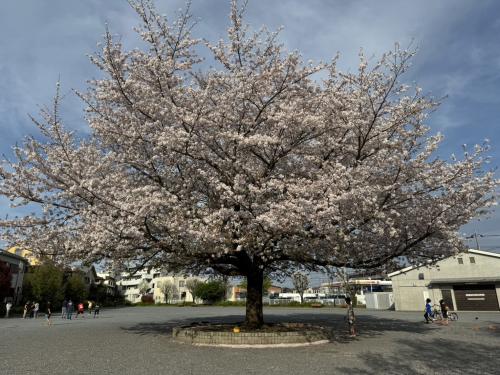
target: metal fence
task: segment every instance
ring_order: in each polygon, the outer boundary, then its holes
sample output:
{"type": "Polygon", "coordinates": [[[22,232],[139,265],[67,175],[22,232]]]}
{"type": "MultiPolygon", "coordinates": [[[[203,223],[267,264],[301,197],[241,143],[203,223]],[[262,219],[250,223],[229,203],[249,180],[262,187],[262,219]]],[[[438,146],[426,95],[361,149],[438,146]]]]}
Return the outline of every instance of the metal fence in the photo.
{"type": "MultiPolygon", "coordinates": [[[[345,305],[345,299],[343,298],[334,298],[324,299],[318,298],[320,299],[305,299],[304,302],[306,303],[319,304],[333,306],[340,306],[345,305]]],[[[296,303],[298,302],[293,299],[285,299],[275,298],[269,300],[269,305],[284,305],[292,303],[296,303]]]]}

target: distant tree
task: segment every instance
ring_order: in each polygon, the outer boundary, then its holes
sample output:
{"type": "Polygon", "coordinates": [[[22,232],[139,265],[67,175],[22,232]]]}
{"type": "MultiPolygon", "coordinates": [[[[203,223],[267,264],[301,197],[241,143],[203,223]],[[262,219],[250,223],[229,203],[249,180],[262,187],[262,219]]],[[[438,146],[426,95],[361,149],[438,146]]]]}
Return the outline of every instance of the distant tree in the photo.
{"type": "Polygon", "coordinates": [[[12,275],[11,270],[9,266],[6,262],[0,261],[0,302],[2,302],[4,298],[10,296],[11,288],[11,281],[12,275]]]}
{"type": "Polygon", "coordinates": [[[186,287],[191,294],[193,298],[193,303],[197,304],[196,303],[196,299],[198,296],[196,295],[196,291],[198,287],[202,282],[199,279],[193,278],[186,280],[186,287]]]}
{"type": "Polygon", "coordinates": [[[48,302],[50,301],[53,306],[59,305],[64,298],[63,277],[63,271],[58,267],[51,263],[47,263],[32,268],[30,272],[25,275],[24,279],[23,288],[25,291],[24,298],[38,301],[42,307],[48,302]]]}
{"type": "Polygon", "coordinates": [[[89,299],[98,302],[102,304],[108,304],[113,301],[113,296],[109,295],[105,286],[103,285],[98,285],[96,286],[92,286],[90,291],[89,294],[89,299]]]}
{"type": "Polygon", "coordinates": [[[219,301],[223,299],[225,295],[226,290],[225,289],[225,284],[220,280],[211,280],[206,282],[199,284],[196,289],[196,295],[205,302],[211,303],[219,301]]]}
{"type": "Polygon", "coordinates": [[[331,275],[330,278],[339,281],[346,295],[350,297],[352,302],[353,306],[357,306],[357,294],[360,290],[360,286],[356,285],[351,279],[351,270],[345,267],[334,267],[327,270],[327,272],[331,275]]]}
{"type": "Polygon", "coordinates": [[[173,298],[177,293],[178,295],[178,290],[175,284],[172,282],[168,280],[163,280],[159,282],[157,286],[158,288],[164,296],[165,300],[165,303],[169,303],[168,302],[173,300],[173,298]]]}
{"type": "Polygon", "coordinates": [[[146,280],[143,280],[139,283],[138,288],[139,292],[141,295],[145,295],[150,289],[149,281],[148,283],[146,280]]]}
{"type": "Polygon", "coordinates": [[[88,297],[88,291],[87,286],[82,275],[77,272],[73,272],[69,277],[66,282],[65,288],[65,292],[66,298],[71,299],[74,303],[85,301],[88,297]]]}
{"type": "Polygon", "coordinates": [[[303,302],[303,297],[304,291],[308,288],[309,284],[309,281],[307,276],[299,272],[297,272],[292,275],[292,280],[295,290],[299,293],[301,301],[302,304],[303,302]]]}

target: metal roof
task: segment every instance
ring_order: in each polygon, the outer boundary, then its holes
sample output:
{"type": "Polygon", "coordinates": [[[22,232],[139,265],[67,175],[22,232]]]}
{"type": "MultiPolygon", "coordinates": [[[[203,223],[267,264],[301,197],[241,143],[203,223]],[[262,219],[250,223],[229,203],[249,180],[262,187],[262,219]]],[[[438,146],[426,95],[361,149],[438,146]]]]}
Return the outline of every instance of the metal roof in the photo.
{"type": "Polygon", "coordinates": [[[500,281],[500,276],[496,277],[481,277],[459,278],[451,278],[435,279],[430,281],[428,285],[435,284],[451,284],[455,283],[464,284],[468,284],[487,283],[496,282],[500,281]]]}

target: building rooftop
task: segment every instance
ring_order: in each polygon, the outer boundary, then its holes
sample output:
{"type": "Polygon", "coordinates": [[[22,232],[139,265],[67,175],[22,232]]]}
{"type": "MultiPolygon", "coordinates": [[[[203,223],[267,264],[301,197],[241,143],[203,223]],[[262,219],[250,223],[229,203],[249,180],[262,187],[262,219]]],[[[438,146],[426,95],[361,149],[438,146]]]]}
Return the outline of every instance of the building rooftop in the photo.
{"type": "Polygon", "coordinates": [[[2,257],[7,257],[13,259],[19,260],[25,262],[25,263],[29,263],[27,259],[21,256],[17,255],[13,253],[11,253],[5,250],[1,250],[0,248],[0,255],[4,256],[2,257]]]}
{"type": "MultiPolygon", "coordinates": [[[[433,262],[429,261],[429,263],[425,264],[413,265],[394,272],[388,274],[388,277],[392,277],[412,270],[421,267],[430,265],[447,258],[443,258],[443,259],[439,259],[433,262]]],[[[489,252],[473,249],[469,249],[464,252],[453,255],[454,256],[459,256],[462,254],[466,253],[475,254],[493,257],[498,258],[500,258],[500,254],[499,253],[489,252]]]]}

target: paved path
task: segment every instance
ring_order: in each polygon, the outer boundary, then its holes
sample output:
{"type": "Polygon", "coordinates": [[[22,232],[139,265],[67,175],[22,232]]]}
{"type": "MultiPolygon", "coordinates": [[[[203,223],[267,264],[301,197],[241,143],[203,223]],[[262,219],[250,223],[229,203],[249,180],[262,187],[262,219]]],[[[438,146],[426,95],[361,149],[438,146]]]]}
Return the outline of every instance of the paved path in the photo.
{"type": "Polygon", "coordinates": [[[333,343],[314,347],[279,349],[229,349],[198,347],[173,342],[170,336],[172,326],[199,321],[242,321],[244,308],[194,307],[136,307],[102,311],[99,319],[81,319],[69,321],[54,317],[52,327],[44,326],[44,320],[0,319],[0,374],[193,374],[266,374],[427,374],[500,374],[500,313],[460,313],[460,320],[447,326],[424,325],[422,314],[357,309],[359,336],[353,339],[347,337],[343,309],[311,309],[269,308],[265,311],[266,321],[298,321],[318,323],[333,327],[337,333],[333,343]]]}

